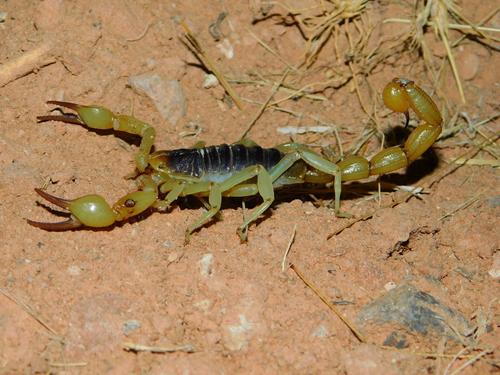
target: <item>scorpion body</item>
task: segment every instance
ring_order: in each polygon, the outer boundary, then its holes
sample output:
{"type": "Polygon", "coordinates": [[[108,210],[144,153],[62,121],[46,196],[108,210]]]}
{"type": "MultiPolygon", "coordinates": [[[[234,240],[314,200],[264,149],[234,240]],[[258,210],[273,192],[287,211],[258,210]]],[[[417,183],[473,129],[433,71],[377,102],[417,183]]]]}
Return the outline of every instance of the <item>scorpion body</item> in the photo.
{"type": "MultiPolygon", "coordinates": [[[[213,146],[189,149],[182,149],[160,152],[159,156],[166,160],[166,164],[156,166],[160,170],[168,170],[174,173],[185,176],[187,178],[192,177],[201,181],[211,181],[215,183],[220,183],[249,166],[254,165],[261,165],[267,170],[272,169],[285,155],[275,148],[263,148],[257,145],[251,146],[247,146],[243,144],[233,144],[231,145],[223,144],[218,146],[213,146]]],[[[155,155],[151,156],[154,160],[155,155]]]]}
{"type": "Polygon", "coordinates": [[[443,120],[435,103],[425,92],[411,81],[401,78],[394,78],[385,88],[382,95],[385,104],[391,110],[404,113],[408,126],[410,108],[427,123],[414,129],[402,147],[392,147],[381,151],[368,160],[360,156],[351,156],[335,164],[314,151],[298,143],[285,143],[272,148],[262,148],[252,141],[243,140],[230,145],[225,144],[206,147],[200,143],[189,149],[150,152],[155,138],[155,131],[153,127],[131,116],[116,115],[106,108],[98,106],[85,106],[67,102],[49,101],[48,104],[54,104],[75,110],[76,114],[66,114],[59,116],[38,116],[39,121],[53,120],[84,125],[96,129],[112,129],[142,136],[141,144],[135,158],[137,167],[136,182],[139,190],[128,194],[111,206],[99,195],[89,195],[73,200],[57,198],[39,189],[34,189],[38,194],[50,202],[70,211],[70,220],[59,223],[45,223],[28,220],[29,224],[47,230],[65,230],[83,227],[105,227],[139,214],[150,207],[159,209],[168,207],[181,196],[193,195],[200,198],[208,209],[198,220],[186,229],[185,241],[189,242],[190,234],[219,213],[223,197],[245,197],[259,194],[264,202],[255,208],[239,227],[237,231],[243,243],[247,238],[244,229],[270,207],[274,199],[274,190],[287,185],[306,183],[322,184],[333,183],[335,195],[335,213],[340,214],[341,182],[361,179],[397,170],[410,164],[429,148],[441,133],[443,120]],[[208,203],[201,198],[208,197],[208,203]]]}

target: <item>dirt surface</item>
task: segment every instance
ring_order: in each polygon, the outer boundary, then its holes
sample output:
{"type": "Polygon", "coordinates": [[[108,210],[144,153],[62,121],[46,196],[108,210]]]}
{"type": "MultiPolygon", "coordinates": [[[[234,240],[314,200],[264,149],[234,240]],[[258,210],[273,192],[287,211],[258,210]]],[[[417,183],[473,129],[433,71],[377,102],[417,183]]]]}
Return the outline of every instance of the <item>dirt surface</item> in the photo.
{"type": "MultiPolygon", "coordinates": [[[[167,212],[151,212],[106,229],[50,232],[29,226],[25,220],[61,221],[33,189],[44,186],[48,193],[68,199],[98,193],[112,203],[136,188],[133,181],[122,178],[134,170],[137,138],[60,122],[37,122],[36,116],[51,114],[48,99],[102,105],[119,114],[132,114],[157,128],[156,149],[188,148],[200,140],[210,144],[235,143],[254,118],[284,75],[285,62],[297,67],[307,46],[304,36],[282,6],[256,2],[197,1],[167,2],[157,0],[119,1],[8,0],[1,3],[0,44],[0,240],[0,373],[131,374],[341,373],[346,374],[499,373],[500,201],[498,162],[498,118],[476,128],[472,126],[497,114],[500,95],[500,54],[476,41],[466,39],[453,49],[467,100],[462,103],[441,42],[430,30],[424,35],[441,75],[437,82],[417,51],[410,53],[405,44],[367,70],[351,59],[365,108],[378,119],[381,128],[357,152],[368,157],[380,150],[382,134],[388,141],[404,119],[384,108],[380,93],[395,75],[412,79],[430,93],[444,114],[446,134],[413,166],[384,177],[384,181],[400,185],[424,187],[424,192],[393,207],[377,209],[403,198],[404,190],[377,192],[377,184],[347,183],[340,209],[357,217],[376,211],[372,216],[327,239],[350,220],[336,217],[331,207],[332,194],[305,189],[281,192],[276,203],[249,230],[248,244],[241,244],[235,231],[242,221],[241,201],[226,201],[224,221],[214,220],[192,235],[190,243],[184,246],[184,230],[204,212],[195,200],[180,200],[167,212]],[[174,17],[182,17],[243,100],[245,111],[240,111],[219,86],[204,89],[205,68],[188,43],[174,17]],[[361,331],[368,343],[362,343],[288,266],[282,273],[282,261],[296,228],[285,265],[292,263],[361,331]],[[133,90],[129,79],[146,74],[159,76],[170,104],[161,109],[139,89],[133,90]],[[390,291],[410,291],[416,312],[435,317],[442,323],[400,320],[390,315],[404,301],[390,291]],[[123,350],[124,343],[165,348],[193,346],[191,354],[183,350],[167,353],[123,350]],[[389,296],[392,309],[384,310],[370,303],[389,296]],[[478,149],[485,136],[496,142],[496,148],[478,149]],[[467,164],[451,163],[469,151],[467,164]],[[227,17],[208,30],[223,11],[227,17]],[[261,46],[252,33],[282,58],[261,46]],[[456,354],[470,356],[454,360],[456,354]]],[[[361,133],[375,126],[360,104],[349,68],[349,43],[345,37],[327,41],[316,61],[288,74],[284,81],[326,100],[296,96],[265,110],[249,130],[248,137],[266,148],[292,140],[312,146],[329,146],[336,152],[348,149],[361,133]],[[285,127],[329,126],[331,130],[292,135],[279,132],[285,127]]],[[[378,2],[368,4],[361,19],[373,26],[368,47],[375,48],[378,40],[389,40],[410,25],[381,22],[385,19],[411,17],[411,4],[378,2]]],[[[478,23],[496,7],[495,0],[462,2],[464,15],[478,23]]],[[[290,91],[279,90],[270,102],[290,97],[290,91]]],[[[498,13],[485,26],[500,28],[498,13]]],[[[452,29],[450,39],[455,42],[461,35],[452,29]]],[[[246,202],[252,209],[259,199],[246,202]]]]}

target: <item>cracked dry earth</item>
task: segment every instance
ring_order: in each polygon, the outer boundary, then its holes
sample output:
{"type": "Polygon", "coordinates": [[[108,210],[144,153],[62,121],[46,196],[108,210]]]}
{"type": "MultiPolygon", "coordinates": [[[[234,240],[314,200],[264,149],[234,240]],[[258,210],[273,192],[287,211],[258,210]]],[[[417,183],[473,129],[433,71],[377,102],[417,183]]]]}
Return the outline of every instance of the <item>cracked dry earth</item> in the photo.
{"type": "MultiPolygon", "coordinates": [[[[404,197],[405,190],[377,192],[376,180],[346,184],[340,209],[357,217],[376,211],[372,216],[327,239],[350,220],[336,217],[329,205],[332,194],[292,190],[281,192],[275,204],[249,230],[249,243],[241,245],[235,229],[242,223],[242,201],[226,201],[222,221],[214,220],[195,232],[184,246],[184,230],[200,216],[203,209],[195,200],[181,199],[167,212],[152,212],[105,229],[50,232],[29,226],[24,218],[40,221],[61,220],[33,190],[44,185],[48,193],[68,199],[98,193],[111,203],[136,188],[134,182],[122,178],[133,171],[136,137],[51,121],[37,123],[36,116],[50,114],[55,106],[44,105],[48,99],[102,105],[119,114],[131,114],[155,126],[157,150],[190,147],[200,140],[212,145],[237,141],[274,89],[271,85],[241,84],[246,81],[279,82],[286,65],[257,42],[251,32],[288,62],[299,62],[306,42],[296,26],[274,16],[285,9],[257,2],[198,1],[168,2],[156,0],[122,1],[9,0],[1,2],[0,45],[0,279],[0,374],[235,374],[239,373],[438,374],[455,372],[471,358],[452,360],[465,346],[473,356],[488,348],[492,354],[461,369],[461,374],[498,373],[500,270],[500,200],[498,164],[489,153],[477,150],[466,129],[438,141],[429,152],[409,167],[383,178],[386,183],[423,187],[423,192],[390,208],[378,209],[404,197]],[[232,85],[247,109],[240,111],[226,96],[221,86],[203,88],[206,69],[191,49],[174,17],[184,19],[223,73],[241,83],[232,85]],[[367,338],[362,344],[326,305],[281,261],[295,232],[286,263],[293,263],[367,338]],[[165,353],[123,350],[124,343],[181,350],[165,353]],[[469,150],[468,157],[491,161],[482,165],[451,163],[469,150]],[[223,11],[228,16],[217,25],[218,41],[208,29],[223,11]],[[436,358],[418,353],[451,354],[436,358]],[[147,94],[158,83],[161,90],[147,94]]],[[[346,149],[369,123],[351,82],[323,89],[324,101],[301,98],[276,104],[283,110],[266,109],[251,128],[247,136],[266,148],[293,140],[313,146],[337,145],[339,138],[346,149]],[[283,134],[282,128],[326,125],[337,130],[324,133],[283,134]]],[[[466,113],[472,124],[496,115],[500,107],[499,54],[471,41],[454,49],[467,100],[463,105],[448,67],[440,89],[431,94],[444,114],[446,128],[456,113],[466,113]]],[[[430,91],[433,83],[416,53],[388,59],[359,81],[361,96],[372,105],[387,138],[404,120],[383,107],[380,92],[394,76],[406,76],[430,91]]],[[[376,26],[376,39],[392,35],[400,26],[379,23],[385,18],[409,16],[399,3],[372,2],[364,12],[376,26]]],[[[325,80],[325,67],[339,63],[329,43],[300,87],[325,80]]],[[[496,6],[494,1],[461,2],[470,20],[481,20],[496,6]]],[[[498,144],[499,121],[495,118],[480,129],[498,144]]],[[[359,152],[368,157],[381,149],[379,138],[373,137],[359,152]]],[[[432,33],[427,37],[437,59],[446,54],[432,33]]],[[[284,99],[289,93],[279,90],[272,100],[284,99]]],[[[498,14],[487,25],[500,28],[498,14]]],[[[257,199],[246,202],[251,210],[257,199]]]]}

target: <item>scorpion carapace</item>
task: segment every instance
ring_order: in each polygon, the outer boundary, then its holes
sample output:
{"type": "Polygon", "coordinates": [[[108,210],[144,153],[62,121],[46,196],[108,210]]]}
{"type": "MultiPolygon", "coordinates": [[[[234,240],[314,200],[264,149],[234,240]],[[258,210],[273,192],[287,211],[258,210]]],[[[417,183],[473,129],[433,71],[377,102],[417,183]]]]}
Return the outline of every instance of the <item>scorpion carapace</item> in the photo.
{"type": "Polygon", "coordinates": [[[314,151],[298,143],[285,143],[267,150],[246,139],[233,144],[206,147],[198,144],[190,149],[151,152],[156,130],[149,125],[131,116],[115,115],[108,109],[98,106],[85,106],[66,102],[52,101],[47,102],[72,109],[77,113],[58,116],[38,116],[39,121],[54,120],[83,125],[96,129],[112,129],[142,136],[142,140],[135,158],[138,172],[135,179],[139,190],[123,196],[111,207],[100,195],[89,195],[73,200],[57,198],[39,189],[34,189],[38,194],[50,202],[71,212],[69,221],[58,223],[44,223],[28,220],[29,224],[47,230],[66,230],[81,227],[105,227],[139,214],[149,208],[166,208],[179,197],[190,195],[198,196],[208,209],[198,220],[186,229],[185,239],[188,243],[191,234],[219,212],[223,197],[245,197],[259,194],[263,200],[246,218],[237,231],[242,243],[247,239],[244,229],[268,209],[274,199],[274,190],[285,185],[308,183],[324,184],[333,182],[335,197],[335,213],[340,214],[341,182],[362,179],[367,177],[391,172],[408,165],[425,152],[435,141],[441,132],[443,119],[435,103],[426,93],[413,82],[402,78],[395,78],[383,89],[384,104],[392,111],[405,113],[407,126],[410,107],[426,123],[415,128],[402,147],[391,147],[378,153],[368,160],[360,156],[349,157],[336,164],[326,159],[314,151]],[[208,196],[208,204],[202,198],[208,196]]]}

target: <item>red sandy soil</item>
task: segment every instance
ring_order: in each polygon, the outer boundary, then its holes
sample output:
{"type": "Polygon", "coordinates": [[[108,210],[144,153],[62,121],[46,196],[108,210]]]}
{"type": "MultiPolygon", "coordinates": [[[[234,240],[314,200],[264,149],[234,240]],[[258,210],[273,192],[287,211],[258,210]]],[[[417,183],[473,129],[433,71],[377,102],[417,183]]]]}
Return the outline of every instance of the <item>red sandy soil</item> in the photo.
{"type": "MultiPolygon", "coordinates": [[[[122,1],[15,0],[0,3],[0,12],[8,12],[0,26],[0,280],[0,374],[236,374],[240,373],[441,374],[459,370],[470,358],[452,360],[465,346],[473,356],[488,348],[492,354],[461,369],[462,374],[499,373],[500,303],[500,200],[498,162],[486,150],[467,155],[471,158],[490,161],[483,165],[450,163],[485,140],[466,127],[435,144],[428,156],[385,179],[396,184],[424,187],[424,193],[382,210],[328,239],[329,235],[350,221],[337,217],[327,204],[333,195],[319,194],[317,203],[302,191],[288,192],[250,228],[248,244],[241,244],[235,231],[242,221],[241,201],[229,202],[223,211],[224,221],[214,220],[192,235],[190,243],[184,246],[184,230],[203,213],[196,200],[181,200],[168,212],[153,212],[107,229],[48,232],[28,225],[24,219],[58,221],[33,189],[46,184],[46,192],[59,197],[72,198],[98,193],[111,203],[136,188],[134,182],[122,178],[134,170],[135,138],[59,122],[37,123],[36,116],[50,114],[48,99],[102,105],[116,113],[131,114],[155,126],[157,150],[189,147],[200,141],[215,144],[236,142],[261,106],[246,101],[244,113],[225,98],[223,88],[202,88],[206,70],[192,51],[174,17],[184,19],[223,73],[232,79],[279,82],[286,66],[257,42],[248,29],[293,65],[300,61],[306,42],[295,25],[285,25],[275,15],[287,12],[276,4],[264,17],[258,2],[185,1],[173,3],[156,0],[122,1]],[[386,294],[391,285],[409,284],[432,296],[466,319],[473,333],[456,328],[454,338],[434,333],[423,334],[389,323],[378,325],[358,320],[362,308],[386,294]],[[185,96],[186,114],[164,118],[149,98],[129,88],[129,77],[152,73],[179,84],[185,96]],[[368,343],[361,343],[327,306],[287,266],[282,273],[282,261],[296,226],[295,236],[285,264],[293,263],[330,301],[347,301],[335,306],[360,329],[368,343]],[[123,343],[169,348],[193,345],[193,352],[161,353],[124,351],[123,343]],[[215,41],[208,29],[222,11],[229,14],[220,24],[220,41],[215,41]],[[380,347],[393,334],[402,340],[401,349],[390,350],[380,347]],[[448,354],[452,357],[429,357],[420,353],[448,354]],[[229,59],[223,49],[232,48],[235,56],[229,59]]],[[[278,106],[304,115],[300,117],[267,108],[251,128],[248,137],[267,148],[290,140],[290,135],[279,133],[277,127],[335,125],[345,150],[370,123],[350,82],[323,90],[326,101],[288,100],[278,106]]],[[[476,42],[467,40],[454,50],[467,102],[462,104],[449,65],[445,63],[443,83],[432,95],[445,115],[445,127],[461,122],[452,118],[457,113],[466,113],[473,124],[498,114],[500,93],[500,54],[476,42]]],[[[394,76],[405,76],[431,91],[433,82],[417,52],[387,59],[357,83],[366,104],[380,118],[381,131],[389,137],[392,128],[402,123],[403,117],[383,108],[380,92],[394,76]]],[[[346,194],[341,201],[341,210],[358,217],[404,197],[405,191],[378,193],[372,184],[370,194],[346,194]]],[[[409,18],[409,5],[373,2],[365,10],[380,38],[408,26],[379,25],[385,17],[409,18]]],[[[325,81],[325,70],[313,68],[339,65],[330,42],[301,85],[325,81]]],[[[239,97],[263,103],[272,92],[273,86],[233,85],[239,97]]],[[[332,132],[295,135],[296,142],[338,149],[336,137],[332,132]]],[[[497,6],[495,1],[461,2],[469,20],[480,21],[497,6]]],[[[426,37],[438,62],[447,54],[433,33],[426,37]]],[[[498,142],[499,122],[497,118],[480,128],[489,137],[498,142]]],[[[379,139],[374,136],[360,152],[368,157],[381,149],[379,139]]],[[[500,29],[500,18],[496,14],[486,25],[500,29]]],[[[277,92],[274,99],[285,98],[287,92],[277,92]]],[[[451,32],[452,41],[460,34],[451,32]]]]}

